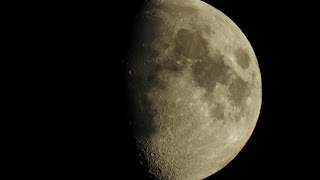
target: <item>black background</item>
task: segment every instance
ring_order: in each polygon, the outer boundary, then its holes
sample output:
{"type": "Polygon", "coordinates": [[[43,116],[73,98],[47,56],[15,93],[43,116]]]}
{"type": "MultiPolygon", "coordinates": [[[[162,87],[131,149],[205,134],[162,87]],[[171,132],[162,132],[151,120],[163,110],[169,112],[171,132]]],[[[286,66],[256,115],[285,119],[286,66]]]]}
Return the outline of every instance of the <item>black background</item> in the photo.
{"type": "MultiPolygon", "coordinates": [[[[31,95],[24,90],[29,102],[35,102],[30,111],[26,111],[26,117],[40,120],[34,123],[30,121],[24,122],[33,130],[20,137],[21,142],[27,142],[17,149],[17,157],[24,159],[18,166],[31,168],[23,173],[46,178],[51,177],[78,177],[94,179],[148,179],[148,175],[139,167],[128,129],[126,114],[126,103],[123,61],[125,57],[131,30],[131,20],[145,1],[133,0],[129,1],[113,1],[101,3],[91,3],[85,2],[41,4],[34,4],[34,8],[17,18],[26,23],[20,26],[17,35],[22,31],[27,40],[23,47],[31,46],[32,41],[36,46],[30,48],[35,56],[28,55],[29,51],[24,52],[31,58],[40,59],[32,65],[37,71],[27,72],[33,74],[27,78],[27,86],[21,88],[30,87],[31,95]]],[[[260,116],[256,127],[249,141],[237,157],[224,168],[207,179],[222,180],[240,178],[253,179],[294,178],[298,176],[309,178],[315,173],[316,161],[317,132],[315,123],[319,119],[313,115],[317,113],[317,76],[316,63],[319,59],[316,55],[317,21],[315,5],[307,2],[261,1],[205,0],[210,4],[220,10],[234,21],[246,35],[256,53],[262,76],[263,98],[260,116]]],[[[24,107],[31,105],[27,102],[24,107]]]]}

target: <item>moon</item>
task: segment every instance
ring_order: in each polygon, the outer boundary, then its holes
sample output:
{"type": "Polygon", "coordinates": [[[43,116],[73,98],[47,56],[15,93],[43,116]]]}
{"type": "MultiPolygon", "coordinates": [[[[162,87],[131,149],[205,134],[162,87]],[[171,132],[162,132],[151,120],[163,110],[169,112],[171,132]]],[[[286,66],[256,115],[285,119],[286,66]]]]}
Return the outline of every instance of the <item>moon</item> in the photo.
{"type": "Polygon", "coordinates": [[[253,50],[248,40],[236,24],[219,10],[199,0],[152,0],[147,2],[135,20],[135,29],[133,34],[126,69],[129,116],[133,134],[141,163],[157,179],[203,179],[215,173],[224,167],[239,153],[250,137],[257,123],[262,101],[262,91],[261,76],[257,59],[253,50]]]}

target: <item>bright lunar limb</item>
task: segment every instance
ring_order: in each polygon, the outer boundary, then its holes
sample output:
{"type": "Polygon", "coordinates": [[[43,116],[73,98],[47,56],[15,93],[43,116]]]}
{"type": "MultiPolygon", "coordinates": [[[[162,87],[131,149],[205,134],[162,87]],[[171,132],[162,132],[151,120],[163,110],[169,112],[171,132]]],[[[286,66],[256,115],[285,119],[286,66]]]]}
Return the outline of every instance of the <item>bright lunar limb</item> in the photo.
{"type": "Polygon", "coordinates": [[[257,60],[253,50],[248,40],[238,27],[223,13],[211,6],[199,0],[151,0],[145,6],[137,18],[136,28],[132,40],[130,59],[127,65],[129,108],[129,114],[135,139],[142,163],[156,179],[203,179],[217,172],[227,164],[237,155],[248,140],[254,129],[259,115],[262,99],[261,77],[257,60]]]}

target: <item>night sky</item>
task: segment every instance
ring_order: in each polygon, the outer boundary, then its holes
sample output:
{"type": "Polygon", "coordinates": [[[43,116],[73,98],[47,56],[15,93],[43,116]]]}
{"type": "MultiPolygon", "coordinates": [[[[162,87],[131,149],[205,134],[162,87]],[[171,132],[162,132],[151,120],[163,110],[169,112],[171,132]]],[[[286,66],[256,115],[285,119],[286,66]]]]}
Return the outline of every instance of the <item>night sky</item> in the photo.
{"type": "MultiPolygon", "coordinates": [[[[49,146],[43,153],[38,170],[34,168],[33,172],[42,172],[45,177],[84,177],[90,179],[149,179],[138,165],[129,130],[126,114],[126,98],[123,63],[125,59],[132,25],[132,19],[139,10],[144,1],[138,0],[97,3],[79,2],[67,4],[56,4],[49,19],[44,17],[40,22],[50,22],[49,31],[42,36],[55,42],[49,53],[44,53],[44,57],[52,56],[52,68],[51,92],[45,95],[55,102],[50,111],[43,114],[54,118],[50,125],[52,132],[50,138],[45,138],[40,142],[49,142],[49,146]]],[[[319,141],[315,123],[320,119],[314,115],[319,107],[317,98],[318,72],[316,64],[319,58],[318,54],[318,20],[314,9],[315,5],[303,1],[299,2],[291,1],[287,2],[271,0],[266,1],[206,0],[206,2],[220,10],[235,22],[245,34],[254,50],[260,67],[262,78],[262,105],[260,115],[255,129],[247,144],[236,158],[224,168],[208,179],[220,180],[233,179],[270,179],[302,177],[309,180],[315,172],[317,152],[316,147],[319,141]]]]}

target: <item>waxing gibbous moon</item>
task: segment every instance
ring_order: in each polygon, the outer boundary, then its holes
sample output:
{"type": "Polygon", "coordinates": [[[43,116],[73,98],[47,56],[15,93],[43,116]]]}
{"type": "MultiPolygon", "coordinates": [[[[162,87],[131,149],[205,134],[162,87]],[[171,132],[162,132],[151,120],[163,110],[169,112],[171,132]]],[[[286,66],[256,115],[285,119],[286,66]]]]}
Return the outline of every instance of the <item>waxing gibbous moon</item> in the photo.
{"type": "Polygon", "coordinates": [[[241,150],[254,130],[259,115],[262,99],[261,75],[256,57],[248,40],[236,24],[220,11],[209,5],[199,0],[151,0],[146,4],[137,17],[127,64],[127,79],[129,116],[136,145],[141,163],[157,179],[171,179],[186,180],[203,179],[217,172],[229,163],[241,150]]]}

